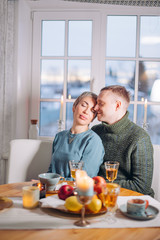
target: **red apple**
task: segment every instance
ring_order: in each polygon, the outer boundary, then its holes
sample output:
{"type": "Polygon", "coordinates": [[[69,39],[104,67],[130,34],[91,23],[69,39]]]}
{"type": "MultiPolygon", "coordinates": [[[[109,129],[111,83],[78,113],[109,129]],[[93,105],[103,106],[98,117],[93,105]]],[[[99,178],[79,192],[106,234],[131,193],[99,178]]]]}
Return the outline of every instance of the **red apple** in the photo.
{"type": "Polygon", "coordinates": [[[96,194],[100,194],[103,190],[103,187],[107,186],[106,185],[106,181],[103,177],[99,176],[95,176],[94,178],[93,176],[94,184],[94,191],[98,193],[96,194]]]}
{"type": "Polygon", "coordinates": [[[73,195],[74,189],[72,186],[68,185],[63,185],[63,187],[62,185],[58,191],[58,195],[59,199],[65,200],[67,198],[72,195],[73,195]]]}

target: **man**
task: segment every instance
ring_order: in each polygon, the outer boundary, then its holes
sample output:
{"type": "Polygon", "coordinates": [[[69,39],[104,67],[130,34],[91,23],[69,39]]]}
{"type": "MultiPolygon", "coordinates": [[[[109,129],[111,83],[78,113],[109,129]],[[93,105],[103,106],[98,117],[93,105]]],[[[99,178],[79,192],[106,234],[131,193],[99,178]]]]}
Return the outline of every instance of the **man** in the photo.
{"type": "Polygon", "coordinates": [[[129,112],[127,111],[130,101],[130,94],[125,88],[121,86],[116,85],[114,86],[109,86],[102,89],[98,97],[97,102],[95,109],[97,112],[97,117],[99,121],[102,121],[102,124],[96,125],[91,128],[98,134],[102,140],[105,150],[104,161],[102,165],[100,166],[99,175],[106,178],[104,162],[109,161],[118,161],[120,165],[119,168],[117,178],[115,182],[119,183],[122,187],[148,195],[154,196],[154,193],[151,187],[153,171],[153,149],[151,141],[149,136],[146,131],[128,119],[129,112]]]}

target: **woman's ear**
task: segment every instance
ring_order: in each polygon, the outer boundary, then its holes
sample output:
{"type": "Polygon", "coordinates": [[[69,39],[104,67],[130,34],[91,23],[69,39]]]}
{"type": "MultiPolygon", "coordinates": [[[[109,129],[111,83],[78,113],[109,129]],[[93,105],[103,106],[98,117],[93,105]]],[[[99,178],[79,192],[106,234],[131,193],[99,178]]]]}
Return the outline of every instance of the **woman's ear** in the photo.
{"type": "Polygon", "coordinates": [[[73,106],[72,108],[73,114],[75,111],[75,106],[73,106]]]}

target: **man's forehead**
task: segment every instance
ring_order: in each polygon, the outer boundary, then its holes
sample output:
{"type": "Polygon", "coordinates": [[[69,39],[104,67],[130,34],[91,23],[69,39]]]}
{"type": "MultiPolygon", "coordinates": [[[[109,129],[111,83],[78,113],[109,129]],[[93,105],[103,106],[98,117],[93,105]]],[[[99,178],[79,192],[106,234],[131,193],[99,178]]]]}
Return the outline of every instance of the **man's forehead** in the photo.
{"type": "Polygon", "coordinates": [[[101,91],[98,97],[99,101],[101,99],[103,99],[114,95],[111,94],[111,91],[107,91],[103,90],[105,91],[101,91]]]}

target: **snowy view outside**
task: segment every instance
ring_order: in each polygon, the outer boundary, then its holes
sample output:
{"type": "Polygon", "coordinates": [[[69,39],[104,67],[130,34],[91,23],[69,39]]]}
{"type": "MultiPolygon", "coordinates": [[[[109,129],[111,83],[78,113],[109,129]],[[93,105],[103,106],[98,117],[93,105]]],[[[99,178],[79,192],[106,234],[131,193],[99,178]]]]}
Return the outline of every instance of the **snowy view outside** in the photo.
{"type": "MultiPolygon", "coordinates": [[[[130,119],[133,120],[134,112],[134,107],[133,103],[139,101],[137,105],[137,124],[142,126],[144,115],[144,99],[148,99],[147,112],[148,131],[151,137],[153,144],[160,144],[160,66],[160,17],[152,16],[142,16],[140,19],[140,43],[138,47],[139,52],[136,56],[137,16],[107,16],[106,43],[105,86],[117,84],[125,86],[131,93],[131,103],[129,107],[130,119]],[[135,80],[136,72],[138,77],[137,89],[135,89],[135,80]]],[[[42,41],[41,78],[40,95],[41,99],[40,108],[40,136],[54,136],[57,131],[58,122],[60,114],[61,97],[64,93],[62,89],[66,89],[66,101],[62,104],[66,104],[66,129],[70,128],[72,123],[72,111],[73,99],[79,96],[82,92],[90,90],[92,43],[92,21],[69,21],[68,26],[68,47],[66,52],[65,47],[65,21],[42,21],[42,41]],[[68,59],[65,54],[68,54],[68,59]]]]}

